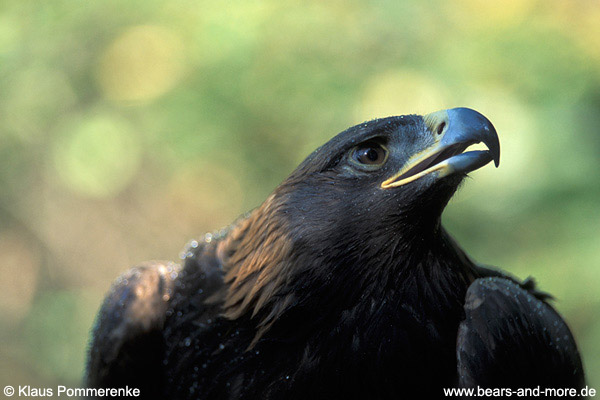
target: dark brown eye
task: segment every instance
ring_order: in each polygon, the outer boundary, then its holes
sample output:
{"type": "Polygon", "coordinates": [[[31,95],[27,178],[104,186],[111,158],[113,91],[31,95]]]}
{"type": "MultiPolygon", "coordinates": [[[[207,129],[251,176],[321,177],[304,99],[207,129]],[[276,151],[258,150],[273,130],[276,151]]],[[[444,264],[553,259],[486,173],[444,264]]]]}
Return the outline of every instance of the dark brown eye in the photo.
{"type": "Polygon", "coordinates": [[[368,143],[370,144],[359,145],[354,151],[352,156],[355,161],[361,164],[369,166],[377,166],[382,164],[386,160],[387,154],[386,150],[380,145],[376,143],[368,143]]]}

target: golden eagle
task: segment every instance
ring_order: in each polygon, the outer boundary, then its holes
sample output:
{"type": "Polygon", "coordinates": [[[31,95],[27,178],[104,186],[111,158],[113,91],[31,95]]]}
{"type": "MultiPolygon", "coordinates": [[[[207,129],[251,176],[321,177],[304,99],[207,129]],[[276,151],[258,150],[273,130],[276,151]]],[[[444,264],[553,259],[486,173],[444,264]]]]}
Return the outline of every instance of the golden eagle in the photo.
{"type": "Polygon", "coordinates": [[[468,257],[440,224],[442,212],[466,174],[493,161],[498,167],[500,152],[496,130],[484,116],[468,108],[455,108],[423,116],[411,115],[377,119],[346,129],[309,155],[258,208],[220,232],[189,243],[183,263],[151,262],[136,267],[117,279],[98,314],[89,353],[86,382],[90,388],[139,387],[143,398],[202,399],[392,399],[420,397],[444,398],[444,388],[580,388],[585,380],[579,353],[569,328],[530,279],[522,282],[498,270],[478,265],[468,257]],[[468,151],[469,146],[482,142],[488,150],[468,151]]]}

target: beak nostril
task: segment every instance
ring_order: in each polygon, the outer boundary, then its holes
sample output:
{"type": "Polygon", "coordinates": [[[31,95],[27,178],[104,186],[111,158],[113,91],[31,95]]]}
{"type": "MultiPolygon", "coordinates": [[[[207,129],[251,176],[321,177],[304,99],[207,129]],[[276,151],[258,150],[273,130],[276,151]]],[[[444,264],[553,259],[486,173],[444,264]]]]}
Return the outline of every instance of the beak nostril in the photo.
{"type": "Polygon", "coordinates": [[[441,135],[447,123],[443,122],[439,124],[436,130],[436,134],[438,135],[441,135]]]}

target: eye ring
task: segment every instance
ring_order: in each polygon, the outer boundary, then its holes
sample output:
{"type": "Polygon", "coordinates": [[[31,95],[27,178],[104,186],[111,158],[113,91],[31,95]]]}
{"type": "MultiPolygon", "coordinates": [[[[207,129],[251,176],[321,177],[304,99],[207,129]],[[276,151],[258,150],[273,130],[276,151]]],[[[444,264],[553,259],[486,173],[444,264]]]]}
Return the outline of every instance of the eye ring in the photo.
{"type": "Polygon", "coordinates": [[[388,156],[388,151],[386,147],[379,143],[375,142],[366,142],[354,147],[350,154],[350,161],[357,166],[363,169],[372,170],[381,168],[387,160],[388,156]]]}

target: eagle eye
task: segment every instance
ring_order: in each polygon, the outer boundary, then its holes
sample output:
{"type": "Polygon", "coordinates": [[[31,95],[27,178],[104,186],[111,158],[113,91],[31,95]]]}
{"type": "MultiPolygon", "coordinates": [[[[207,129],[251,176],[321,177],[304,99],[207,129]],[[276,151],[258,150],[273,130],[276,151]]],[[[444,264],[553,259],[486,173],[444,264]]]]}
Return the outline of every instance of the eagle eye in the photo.
{"type": "Polygon", "coordinates": [[[361,166],[370,169],[381,167],[387,159],[388,151],[383,145],[375,142],[368,142],[359,145],[352,150],[350,157],[352,162],[361,166]]]}

